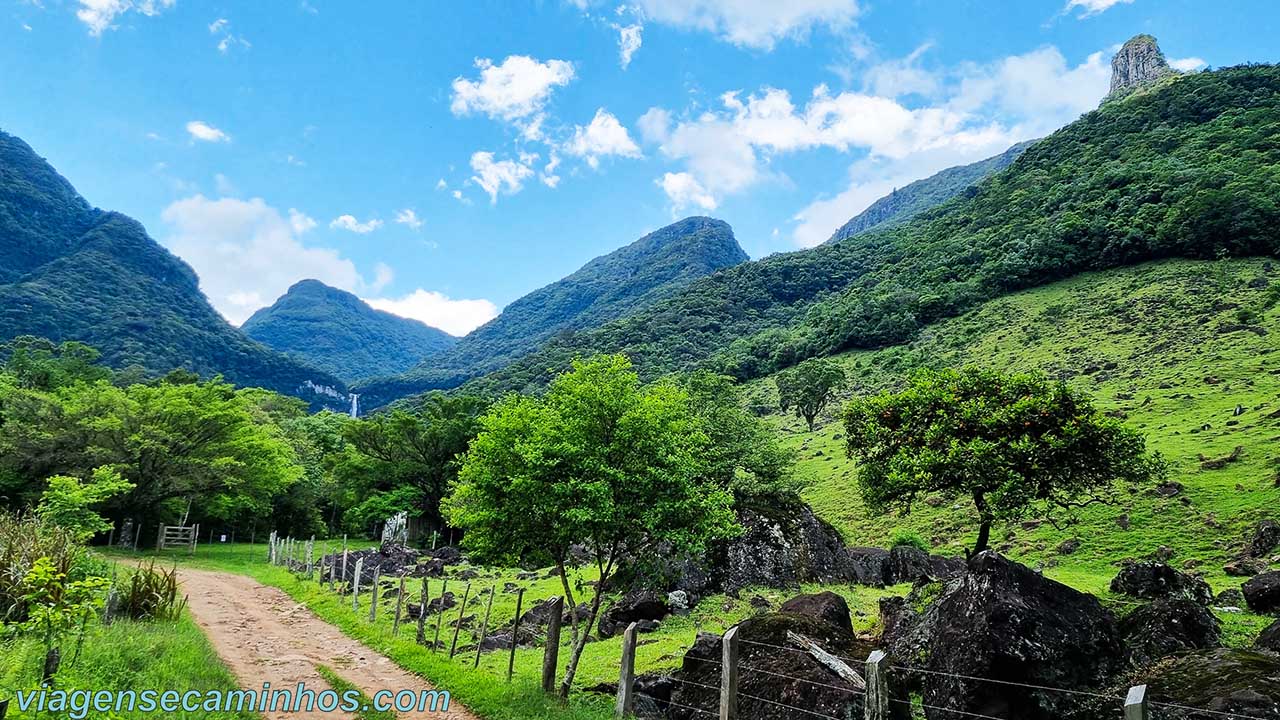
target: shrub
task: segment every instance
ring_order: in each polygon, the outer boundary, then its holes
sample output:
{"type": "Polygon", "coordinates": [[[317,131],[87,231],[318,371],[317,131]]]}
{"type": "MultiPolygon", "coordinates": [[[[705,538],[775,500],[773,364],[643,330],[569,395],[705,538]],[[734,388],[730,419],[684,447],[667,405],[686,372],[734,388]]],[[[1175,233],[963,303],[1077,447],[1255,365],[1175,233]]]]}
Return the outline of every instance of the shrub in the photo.
{"type": "Polygon", "coordinates": [[[908,546],[913,547],[925,552],[929,552],[930,548],[929,544],[921,535],[914,531],[903,528],[900,528],[894,531],[891,541],[891,547],[908,546]]]}
{"type": "Polygon", "coordinates": [[[21,623],[28,621],[28,606],[23,583],[38,559],[47,558],[52,569],[73,581],[83,579],[89,575],[86,550],[76,542],[67,531],[51,522],[30,514],[15,514],[0,512],[0,624],[21,623]]]}
{"type": "Polygon", "coordinates": [[[111,615],[122,616],[135,620],[177,620],[186,608],[186,599],[179,594],[176,566],[172,570],[159,569],[153,560],[148,566],[138,568],[117,590],[112,600],[111,615]]]}

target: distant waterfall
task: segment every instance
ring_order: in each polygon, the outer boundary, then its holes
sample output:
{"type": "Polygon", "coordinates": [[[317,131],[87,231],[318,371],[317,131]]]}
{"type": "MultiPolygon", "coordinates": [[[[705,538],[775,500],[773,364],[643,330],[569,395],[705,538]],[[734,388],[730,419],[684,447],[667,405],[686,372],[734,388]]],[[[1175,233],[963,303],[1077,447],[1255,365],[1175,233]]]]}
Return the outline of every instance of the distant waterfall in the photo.
{"type": "Polygon", "coordinates": [[[359,405],[358,403],[360,394],[350,393],[351,403],[350,416],[353,418],[358,418],[359,414],[359,405]]]}

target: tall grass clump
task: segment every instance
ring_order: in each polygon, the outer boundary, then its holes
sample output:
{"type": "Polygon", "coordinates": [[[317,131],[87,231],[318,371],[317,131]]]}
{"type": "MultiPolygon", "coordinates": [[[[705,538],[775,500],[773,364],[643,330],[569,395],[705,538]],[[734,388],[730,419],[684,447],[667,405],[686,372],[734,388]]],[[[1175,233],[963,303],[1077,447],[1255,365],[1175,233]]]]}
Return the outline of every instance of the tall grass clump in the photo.
{"type": "Polygon", "coordinates": [[[180,595],[176,566],[172,569],[157,568],[154,559],[148,566],[140,567],[117,590],[112,600],[111,615],[137,620],[150,620],[173,621],[180,618],[186,606],[186,598],[180,595]]]}
{"type": "Polygon", "coordinates": [[[87,554],[84,547],[76,543],[68,531],[31,513],[11,513],[0,511],[0,624],[26,622],[28,611],[24,597],[23,581],[39,558],[48,558],[55,570],[70,579],[77,579],[89,573],[87,554]]]}

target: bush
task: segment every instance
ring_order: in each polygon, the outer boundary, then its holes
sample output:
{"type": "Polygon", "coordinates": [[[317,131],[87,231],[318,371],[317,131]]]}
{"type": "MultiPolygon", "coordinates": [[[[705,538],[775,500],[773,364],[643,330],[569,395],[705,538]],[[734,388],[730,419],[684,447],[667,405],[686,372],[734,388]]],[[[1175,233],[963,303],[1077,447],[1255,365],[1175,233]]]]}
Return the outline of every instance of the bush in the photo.
{"type": "Polygon", "coordinates": [[[913,547],[925,552],[930,552],[930,547],[927,541],[919,534],[911,530],[900,528],[894,531],[891,541],[891,547],[908,546],[913,547]]]}
{"type": "Polygon", "coordinates": [[[28,609],[23,582],[39,558],[48,558],[53,569],[73,581],[83,579],[89,574],[85,548],[75,542],[67,530],[31,514],[13,514],[0,512],[0,624],[16,624],[28,621],[28,609]]]}
{"type": "Polygon", "coordinates": [[[138,568],[116,591],[111,602],[111,615],[118,617],[125,617],[135,620],[177,620],[186,608],[186,599],[179,594],[176,566],[171,570],[156,567],[154,560],[147,566],[138,568]]]}

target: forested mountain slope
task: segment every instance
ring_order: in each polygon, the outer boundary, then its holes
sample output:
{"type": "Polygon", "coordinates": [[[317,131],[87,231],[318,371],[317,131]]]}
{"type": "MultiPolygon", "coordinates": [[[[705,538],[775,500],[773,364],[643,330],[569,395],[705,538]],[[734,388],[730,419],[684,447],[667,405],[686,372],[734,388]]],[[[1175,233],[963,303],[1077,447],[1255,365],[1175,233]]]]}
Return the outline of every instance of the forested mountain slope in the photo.
{"type": "Polygon", "coordinates": [[[422,359],[441,352],[457,342],[457,338],[421,322],[374,309],[355,295],[326,285],[316,280],[304,280],[295,284],[271,306],[257,311],[240,328],[251,338],[277,350],[295,355],[312,365],[335,375],[347,382],[406,371],[422,359]]]}
{"type": "MultiPolygon", "coordinates": [[[[908,344],[883,349],[851,351],[835,357],[850,378],[841,399],[898,389],[912,368],[977,366],[1007,372],[1044,371],[1095,397],[1098,407],[1142,432],[1151,446],[1170,462],[1169,484],[1126,498],[1120,506],[1093,506],[1079,511],[1079,524],[1015,523],[992,534],[1002,552],[1030,564],[1068,564],[1076,585],[1102,590],[1121,560],[1152,557],[1163,545],[1175,566],[1190,561],[1218,587],[1239,585],[1240,579],[1226,577],[1222,565],[1236,557],[1255,524],[1272,513],[1280,499],[1280,330],[1280,263],[1262,258],[1210,261],[1169,260],[1092,273],[985,302],[965,314],[933,324],[908,344]]],[[[876,544],[899,528],[913,529],[943,552],[958,552],[971,541],[975,525],[971,503],[922,502],[909,516],[867,515],[858,497],[855,464],[846,459],[839,401],[824,414],[815,433],[808,433],[803,422],[777,413],[777,393],[771,377],[750,384],[749,400],[759,413],[771,414],[799,456],[798,473],[810,483],[804,494],[818,513],[841,529],[851,544],[876,544]]]]}
{"type": "Polygon", "coordinates": [[[993,174],[1007,167],[1036,141],[1032,140],[1016,144],[1000,154],[972,164],[949,168],[895,190],[877,201],[838,229],[827,242],[837,242],[874,229],[887,229],[907,222],[924,212],[942,204],[993,174]]]}
{"type": "Polygon", "coordinates": [[[345,389],[341,380],[250,340],[222,318],[202,295],[193,269],[151,239],[139,223],[122,215],[94,209],[32,149],[17,138],[0,132],[0,272],[0,343],[24,335],[85,342],[101,350],[105,363],[118,368],[136,366],[148,374],[161,374],[182,367],[206,376],[221,374],[238,385],[261,387],[299,396],[317,405],[346,406],[345,389]]]}
{"type": "Polygon", "coordinates": [[[690,217],[659,229],[618,250],[591,261],[567,277],[532,292],[507,306],[498,317],[466,336],[448,351],[429,358],[404,376],[370,382],[359,388],[371,407],[422,390],[452,388],[473,377],[498,368],[531,351],[558,334],[592,328],[643,309],[675,293],[693,281],[749,260],[726,222],[706,217],[690,217]]]}
{"type": "Polygon", "coordinates": [[[1026,150],[1011,166],[940,207],[896,228],[868,232],[855,239],[744,264],[693,283],[672,297],[600,329],[555,339],[541,350],[476,383],[478,389],[498,390],[540,384],[577,354],[623,351],[649,376],[702,365],[743,378],[758,377],[803,358],[855,348],[875,348],[908,341],[930,322],[956,315],[987,299],[1087,271],[1130,265],[1161,258],[1276,255],[1280,243],[1280,117],[1280,68],[1262,64],[1166,78],[1156,85],[1111,101],[1026,150]]]}

